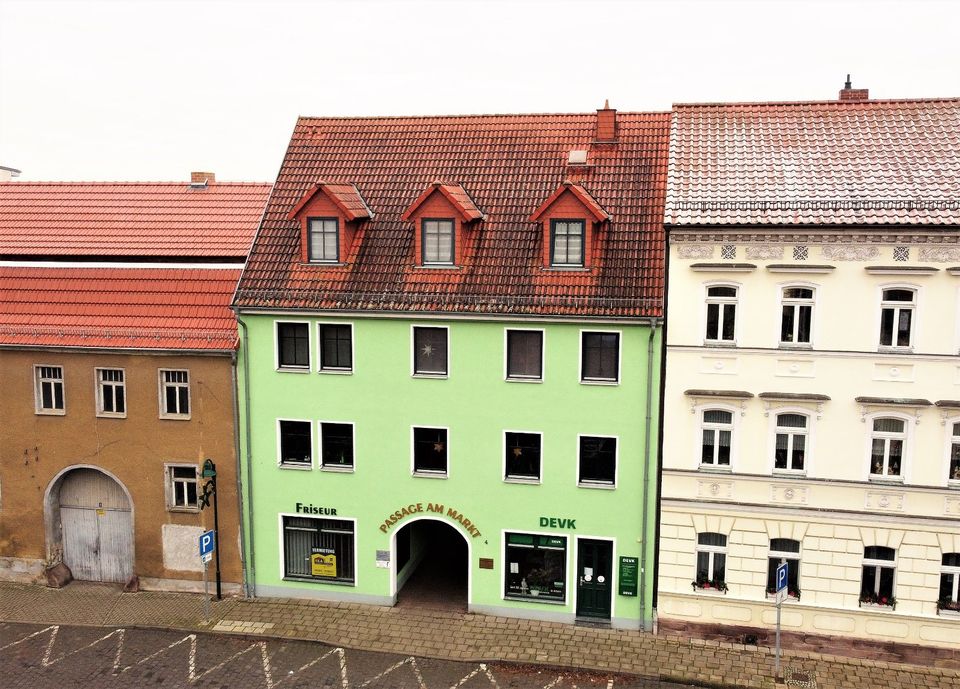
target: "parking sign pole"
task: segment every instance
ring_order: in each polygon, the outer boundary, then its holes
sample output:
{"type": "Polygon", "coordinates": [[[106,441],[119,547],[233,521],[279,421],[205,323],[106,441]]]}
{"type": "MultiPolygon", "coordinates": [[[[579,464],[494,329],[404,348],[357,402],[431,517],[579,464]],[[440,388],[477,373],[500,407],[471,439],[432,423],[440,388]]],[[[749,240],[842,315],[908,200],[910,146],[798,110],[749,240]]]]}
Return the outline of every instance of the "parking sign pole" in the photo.
{"type": "Polygon", "coordinates": [[[780,641],[781,623],[781,603],[778,599],[776,606],[776,658],[775,673],[778,679],[780,675],[780,663],[781,645],[780,641]]]}
{"type": "Polygon", "coordinates": [[[208,571],[209,561],[205,559],[203,565],[204,598],[204,614],[205,622],[210,622],[210,600],[208,586],[208,571]]]}

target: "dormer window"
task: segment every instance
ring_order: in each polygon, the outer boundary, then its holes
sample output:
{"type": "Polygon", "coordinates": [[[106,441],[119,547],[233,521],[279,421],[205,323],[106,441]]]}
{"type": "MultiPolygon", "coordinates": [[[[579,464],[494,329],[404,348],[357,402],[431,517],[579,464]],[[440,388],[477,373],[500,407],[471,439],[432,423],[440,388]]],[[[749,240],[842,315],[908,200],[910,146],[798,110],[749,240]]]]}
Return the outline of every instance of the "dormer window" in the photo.
{"type": "Polygon", "coordinates": [[[531,215],[530,220],[542,224],[543,240],[543,266],[548,269],[581,269],[594,267],[600,254],[600,236],[603,226],[610,221],[610,216],[587,191],[583,186],[565,180],[531,215]]]}
{"type": "Polygon", "coordinates": [[[309,237],[308,248],[308,261],[313,262],[339,262],[339,223],[337,218],[308,218],[309,237]]]}
{"type": "Polygon", "coordinates": [[[447,219],[422,219],[421,231],[422,261],[424,265],[454,265],[455,253],[455,222],[453,218],[447,219]]]}
{"type": "Polygon", "coordinates": [[[584,233],[585,224],[584,220],[551,220],[551,266],[564,267],[582,267],[584,263],[584,233]]]}

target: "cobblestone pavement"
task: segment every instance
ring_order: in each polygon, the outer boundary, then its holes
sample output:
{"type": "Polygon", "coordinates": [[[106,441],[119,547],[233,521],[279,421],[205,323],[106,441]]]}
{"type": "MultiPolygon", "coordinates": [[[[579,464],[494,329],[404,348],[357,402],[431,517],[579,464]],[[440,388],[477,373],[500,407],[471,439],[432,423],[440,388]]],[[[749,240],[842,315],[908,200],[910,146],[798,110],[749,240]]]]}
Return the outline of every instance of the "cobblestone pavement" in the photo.
{"type": "MultiPolygon", "coordinates": [[[[488,664],[503,662],[598,671],[704,686],[774,688],[774,659],[771,649],[718,642],[437,610],[282,599],[228,599],[213,602],[211,621],[204,621],[202,595],[146,592],[125,595],[112,586],[76,582],[61,590],[20,584],[0,583],[0,621],[49,625],[89,625],[112,629],[145,627],[219,633],[225,637],[250,636],[320,642],[354,651],[373,651],[409,657],[488,664]]],[[[807,689],[851,689],[885,687],[900,689],[957,689],[960,685],[960,670],[849,658],[809,652],[785,651],[783,686],[807,689]]],[[[232,680],[221,684],[240,689],[232,680]]]]}
{"type": "Polygon", "coordinates": [[[158,686],[168,689],[254,689],[335,687],[345,689],[693,689],[635,677],[544,669],[531,666],[515,667],[408,657],[392,654],[351,650],[308,641],[258,640],[214,634],[136,629],[32,625],[0,623],[0,676],[4,689],[55,689],[88,688],[105,689],[158,686]]]}

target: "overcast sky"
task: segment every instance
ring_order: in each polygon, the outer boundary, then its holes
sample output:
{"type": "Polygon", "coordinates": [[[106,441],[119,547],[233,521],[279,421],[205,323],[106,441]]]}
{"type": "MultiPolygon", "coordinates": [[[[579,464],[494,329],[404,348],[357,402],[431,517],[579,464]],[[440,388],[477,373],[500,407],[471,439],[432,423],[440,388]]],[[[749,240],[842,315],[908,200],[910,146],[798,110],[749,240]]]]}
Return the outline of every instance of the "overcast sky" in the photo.
{"type": "Polygon", "coordinates": [[[943,1],[701,2],[514,0],[424,2],[359,0],[354,2],[201,0],[28,1],[0,0],[0,165],[22,169],[21,180],[182,180],[193,170],[213,170],[220,180],[274,181],[297,115],[378,115],[593,111],[607,98],[619,110],[667,110],[673,102],[835,99],[847,71],[876,98],[960,96],[960,1],[943,1]]]}

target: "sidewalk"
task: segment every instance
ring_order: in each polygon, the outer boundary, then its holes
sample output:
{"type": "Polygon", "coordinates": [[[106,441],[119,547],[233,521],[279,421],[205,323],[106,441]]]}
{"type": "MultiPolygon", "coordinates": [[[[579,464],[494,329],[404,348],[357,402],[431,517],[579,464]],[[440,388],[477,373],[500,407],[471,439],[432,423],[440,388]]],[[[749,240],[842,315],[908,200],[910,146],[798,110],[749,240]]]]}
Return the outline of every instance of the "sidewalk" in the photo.
{"type": "MultiPolygon", "coordinates": [[[[311,640],[348,648],[476,662],[508,661],[624,673],[704,686],[773,688],[774,659],[772,649],[717,642],[454,612],[282,599],[212,601],[212,622],[204,623],[202,595],[148,592],[122,595],[116,587],[76,582],[60,590],[22,584],[0,583],[0,621],[118,627],[154,627],[311,640]]],[[[808,689],[848,689],[886,687],[901,689],[955,689],[960,686],[960,670],[864,660],[787,650],[783,657],[786,686],[808,689]]]]}

